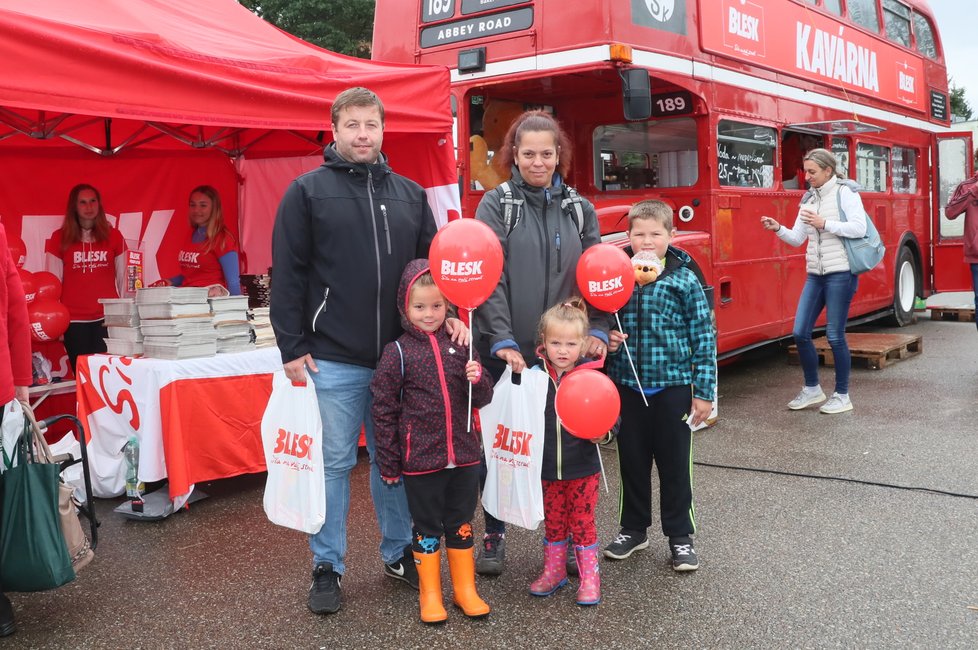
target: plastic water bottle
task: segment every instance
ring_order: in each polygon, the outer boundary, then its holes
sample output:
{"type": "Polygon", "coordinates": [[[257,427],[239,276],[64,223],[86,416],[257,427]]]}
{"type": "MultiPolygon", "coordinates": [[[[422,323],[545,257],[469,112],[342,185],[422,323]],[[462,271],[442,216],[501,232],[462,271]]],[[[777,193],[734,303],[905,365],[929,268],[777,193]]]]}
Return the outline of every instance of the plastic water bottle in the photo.
{"type": "Polygon", "coordinates": [[[142,493],[145,488],[144,484],[138,480],[139,452],[139,442],[137,436],[131,436],[123,449],[126,463],[126,495],[130,500],[133,511],[142,513],[143,509],[142,493]]]}

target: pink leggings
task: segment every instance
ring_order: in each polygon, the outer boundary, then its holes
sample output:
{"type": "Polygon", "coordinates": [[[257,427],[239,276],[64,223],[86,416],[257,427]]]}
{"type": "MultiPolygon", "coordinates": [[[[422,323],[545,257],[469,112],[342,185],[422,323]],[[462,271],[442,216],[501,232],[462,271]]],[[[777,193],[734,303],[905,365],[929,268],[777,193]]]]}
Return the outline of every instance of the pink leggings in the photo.
{"type": "Polygon", "coordinates": [[[565,540],[570,534],[573,538],[573,544],[579,546],[590,546],[597,542],[595,518],[599,484],[599,473],[581,478],[567,480],[543,481],[543,488],[546,540],[553,542],[565,540]]]}

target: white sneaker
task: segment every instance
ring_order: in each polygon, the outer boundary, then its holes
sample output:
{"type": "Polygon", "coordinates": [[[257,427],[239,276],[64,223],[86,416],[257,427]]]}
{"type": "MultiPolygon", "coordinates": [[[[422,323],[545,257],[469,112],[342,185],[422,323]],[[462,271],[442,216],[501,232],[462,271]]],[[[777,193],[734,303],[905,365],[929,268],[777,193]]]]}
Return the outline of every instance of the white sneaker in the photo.
{"type": "Polygon", "coordinates": [[[820,386],[810,387],[805,386],[801,391],[793,400],[788,403],[788,408],[792,410],[799,410],[818,403],[824,401],[826,398],[824,393],[820,386]]]}
{"type": "Polygon", "coordinates": [[[828,400],[820,409],[820,413],[831,414],[835,414],[850,411],[854,408],[853,407],[848,394],[833,393],[833,395],[828,400]]]}

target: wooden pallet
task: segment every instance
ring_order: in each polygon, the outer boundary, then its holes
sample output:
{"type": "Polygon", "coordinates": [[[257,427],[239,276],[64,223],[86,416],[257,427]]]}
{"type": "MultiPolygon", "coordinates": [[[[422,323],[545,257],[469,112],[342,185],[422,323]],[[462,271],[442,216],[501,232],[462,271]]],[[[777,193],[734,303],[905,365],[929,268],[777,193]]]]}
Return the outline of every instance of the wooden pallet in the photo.
{"type": "Polygon", "coordinates": [[[931,320],[971,322],[975,322],[975,309],[972,307],[930,307],[930,314],[931,320]]]}
{"type": "MultiPolygon", "coordinates": [[[[917,335],[866,333],[848,333],[847,337],[851,358],[856,362],[865,363],[869,369],[880,369],[893,362],[905,359],[922,353],[923,347],[922,337],[917,335]]],[[[834,356],[825,336],[813,340],[821,363],[829,367],[834,367],[834,356]]],[[[789,348],[789,363],[798,365],[799,361],[796,346],[792,344],[789,348]]]]}

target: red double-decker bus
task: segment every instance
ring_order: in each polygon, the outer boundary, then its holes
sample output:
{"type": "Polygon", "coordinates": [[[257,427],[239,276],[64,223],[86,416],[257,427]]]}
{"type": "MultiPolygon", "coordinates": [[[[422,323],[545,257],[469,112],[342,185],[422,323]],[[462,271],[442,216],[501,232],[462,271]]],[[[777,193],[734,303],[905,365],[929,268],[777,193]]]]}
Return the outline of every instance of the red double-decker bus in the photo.
{"type": "Polygon", "coordinates": [[[659,198],[674,206],[680,231],[673,243],[691,254],[714,301],[722,356],[790,335],[796,302],[805,278],[804,248],[790,248],[759,226],[762,214],[792,224],[805,186],[800,164],[805,151],[822,146],[836,153],[846,174],[865,188],[861,199],[888,247],[885,261],[862,278],[850,312],[851,321],[890,313],[900,325],[911,322],[915,296],[971,287],[961,248],[961,223],[944,219],[943,208],[952,189],[971,173],[971,135],[951,132],[946,71],[939,34],[926,2],[917,0],[508,0],[377,0],[373,44],[374,59],[444,65],[451,68],[463,213],[471,217],[484,192],[509,174],[490,163],[512,118],[530,106],[552,111],[571,135],[574,149],[570,183],[595,203],[604,234],[623,231],[629,206],[640,199],[659,198]]]}

